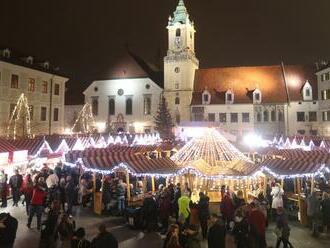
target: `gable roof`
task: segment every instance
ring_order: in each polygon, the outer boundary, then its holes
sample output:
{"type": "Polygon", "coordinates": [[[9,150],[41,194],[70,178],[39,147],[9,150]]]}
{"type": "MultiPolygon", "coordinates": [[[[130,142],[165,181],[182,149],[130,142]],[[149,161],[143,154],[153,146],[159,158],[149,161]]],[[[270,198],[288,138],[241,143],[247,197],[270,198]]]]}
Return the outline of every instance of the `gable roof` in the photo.
{"type": "MultiPolygon", "coordinates": [[[[234,103],[253,103],[253,91],[256,89],[260,89],[262,96],[262,103],[280,103],[287,102],[287,95],[283,71],[281,65],[273,65],[271,66],[257,66],[235,67],[226,67],[206,69],[200,69],[196,70],[195,75],[193,98],[191,104],[194,105],[198,105],[202,104],[202,93],[206,88],[211,94],[211,104],[225,104],[225,92],[230,89],[234,92],[234,103]]],[[[303,101],[301,91],[307,79],[313,88],[313,99],[317,100],[317,80],[314,71],[313,66],[305,65],[288,65],[284,67],[290,101],[303,101]]]]}
{"type": "Polygon", "coordinates": [[[94,80],[94,81],[105,80],[117,79],[140,78],[149,78],[159,86],[163,89],[163,73],[159,70],[153,66],[149,64],[138,55],[126,49],[124,53],[116,59],[114,61],[109,67],[110,69],[106,78],[94,80]]]}

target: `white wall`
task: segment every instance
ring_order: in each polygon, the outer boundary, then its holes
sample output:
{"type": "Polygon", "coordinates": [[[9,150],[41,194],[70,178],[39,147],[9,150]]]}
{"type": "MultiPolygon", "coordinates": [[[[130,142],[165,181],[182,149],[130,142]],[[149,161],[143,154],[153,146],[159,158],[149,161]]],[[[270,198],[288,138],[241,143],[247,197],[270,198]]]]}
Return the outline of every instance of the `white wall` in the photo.
{"type": "Polygon", "coordinates": [[[162,90],[162,89],[149,78],[134,78],[132,79],[119,79],[109,80],[95,81],[84,91],[85,101],[91,103],[92,97],[98,97],[99,103],[99,107],[98,114],[95,118],[96,122],[107,122],[108,118],[108,103],[109,97],[114,97],[115,101],[115,115],[109,117],[111,121],[117,121],[118,114],[122,114],[124,117],[124,121],[127,122],[127,130],[131,130],[135,126],[136,131],[142,132],[144,128],[153,127],[154,125],[154,116],[158,110],[159,100],[162,90]],[[144,113],[144,95],[151,95],[151,115],[145,115],[144,113]],[[133,103],[133,115],[126,115],[126,101],[127,97],[132,97],[133,103]],[[118,90],[122,88],[124,92],[122,96],[118,95],[118,90]],[[151,87],[149,89],[145,88],[147,84],[151,87]],[[97,91],[94,90],[97,86],[97,91]]]}

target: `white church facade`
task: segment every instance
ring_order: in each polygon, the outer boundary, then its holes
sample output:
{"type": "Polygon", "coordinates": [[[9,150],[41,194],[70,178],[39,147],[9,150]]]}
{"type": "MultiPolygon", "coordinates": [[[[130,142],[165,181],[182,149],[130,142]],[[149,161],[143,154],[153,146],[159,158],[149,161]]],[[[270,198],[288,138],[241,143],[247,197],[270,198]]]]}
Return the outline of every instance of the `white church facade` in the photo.
{"type": "Polygon", "coordinates": [[[125,69],[123,73],[119,73],[106,80],[94,81],[84,92],[86,102],[90,102],[93,107],[93,111],[101,131],[105,128],[106,123],[114,123],[116,129],[120,128],[124,130],[136,132],[153,131],[154,126],[153,118],[156,114],[160,97],[162,92],[166,98],[173,120],[179,126],[202,123],[219,127],[237,136],[241,136],[249,132],[257,132],[264,135],[284,134],[289,135],[301,134],[308,135],[318,134],[320,119],[316,71],[312,66],[296,65],[249,66],[245,67],[225,67],[205,69],[199,69],[199,61],[195,53],[195,29],[183,1],[180,0],[173,14],[168,20],[168,49],[164,61],[163,75],[161,79],[152,76],[151,70],[134,55],[130,54],[131,65],[135,63],[134,70],[125,69]]]}

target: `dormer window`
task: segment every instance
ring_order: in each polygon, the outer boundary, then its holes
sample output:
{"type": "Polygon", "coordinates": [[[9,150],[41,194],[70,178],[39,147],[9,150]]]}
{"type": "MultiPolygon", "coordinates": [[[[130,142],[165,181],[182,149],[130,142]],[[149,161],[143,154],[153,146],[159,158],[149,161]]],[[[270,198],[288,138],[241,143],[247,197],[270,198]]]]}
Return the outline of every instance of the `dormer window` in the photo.
{"type": "Polygon", "coordinates": [[[2,53],[3,57],[8,58],[10,58],[11,51],[7,48],[3,50],[3,55],[2,53]]]}
{"type": "Polygon", "coordinates": [[[259,89],[255,89],[253,92],[253,103],[256,104],[260,104],[261,102],[261,91],[259,89]]]}
{"type": "Polygon", "coordinates": [[[205,89],[202,95],[202,104],[210,104],[211,98],[211,97],[210,93],[206,90],[205,89]]]}
{"type": "Polygon", "coordinates": [[[45,63],[44,61],[42,65],[44,69],[49,69],[50,63],[48,61],[45,61],[45,63]]]}
{"type": "Polygon", "coordinates": [[[33,57],[32,56],[28,56],[26,59],[26,63],[30,64],[31,66],[33,63],[33,57]]]}
{"type": "Polygon", "coordinates": [[[230,90],[229,89],[226,93],[225,97],[226,101],[226,104],[232,104],[234,100],[234,95],[232,91],[230,90]]]}
{"type": "Polygon", "coordinates": [[[312,87],[311,85],[307,80],[303,87],[302,92],[304,102],[305,101],[309,101],[313,100],[312,93],[312,87]]]}

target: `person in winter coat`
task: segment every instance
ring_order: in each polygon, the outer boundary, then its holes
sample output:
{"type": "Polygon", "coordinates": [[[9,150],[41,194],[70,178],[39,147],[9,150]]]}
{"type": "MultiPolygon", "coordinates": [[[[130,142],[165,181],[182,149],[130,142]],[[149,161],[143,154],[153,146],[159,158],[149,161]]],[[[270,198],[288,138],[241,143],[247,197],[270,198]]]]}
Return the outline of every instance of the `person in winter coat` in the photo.
{"type": "Polygon", "coordinates": [[[7,201],[8,189],[7,180],[7,176],[4,171],[5,170],[1,170],[0,173],[0,192],[1,202],[2,200],[1,208],[3,208],[7,207],[7,201]]]}
{"type": "Polygon", "coordinates": [[[307,214],[309,225],[312,229],[312,232],[313,236],[318,236],[318,223],[320,215],[320,200],[319,200],[316,192],[312,192],[312,193],[307,199],[307,214]]]}
{"type": "Polygon", "coordinates": [[[13,200],[13,206],[18,206],[18,203],[20,199],[20,190],[23,182],[23,178],[22,175],[20,175],[18,170],[15,170],[15,175],[12,176],[9,181],[9,184],[11,188],[12,192],[13,200]]]}
{"type": "Polygon", "coordinates": [[[251,239],[252,243],[256,246],[252,246],[252,247],[265,248],[267,247],[266,242],[265,236],[266,226],[266,220],[264,214],[259,210],[255,204],[256,203],[251,203],[250,205],[251,209],[250,213],[248,215],[248,221],[251,239]]]}
{"type": "Polygon", "coordinates": [[[178,183],[175,188],[174,191],[173,207],[174,215],[176,219],[177,221],[179,216],[178,214],[179,210],[178,201],[181,196],[181,188],[180,183],[178,183]]]}
{"type": "Polygon", "coordinates": [[[235,222],[233,233],[235,240],[235,241],[237,248],[245,248],[249,247],[248,242],[249,244],[248,239],[249,227],[248,222],[245,215],[243,211],[243,208],[238,208],[240,209],[237,209],[234,220],[235,222]]]}
{"type": "Polygon", "coordinates": [[[176,224],[172,224],[169,229],[167,233],[166,237],[164,241],[163,248],[180,248],[182,247],[179,241],[179,226],[176,224]]]}
{"type": "Polygon", "coordinates": [[[200,226],[191,224],[184,230],[184,234],[187,236],[186,245],[187,248],[201,248],[201,244],[202,236],[199,229],[199,227],[200,226]]]}
{"type": "Polygon", "coordinates": [[[199,221],[201,226],[203,239],[206,239],[207,237],[208,224],[209,214],[209,197],[207,196],[202,192],[200,192],[199,195],[200,198],[198,204],[198,209],[199,221]]]}
{"type": "Polygon", "coordinates": [[[283,248],[287,248],[289,244],[289,247],[291,248],[293,247],[289,240],[290,233],[290,229],[288,223],[288,221],[283,208],[279,207],[277,210],[276,227],[276,228],[278,231],[277,235],[278,235],[277,239],[276,248],[279,248],[282,241],[283,244],[283,248]]]}
{"type": "Polygon", "coordinates": [[[32,196],[33,192],[33,182],[30,174],[28,174],[25,178],[23,183],[22,192],[24,195],[25,202],[26,206],[26,211],[27,215],[29,215],[29,211],[31,203],[32,196]]]}
{"type": "Polygon", "coordinates": [[[71,243],[71,248],[90,248],[91,246],[91,245],[90,241],[86,240],[85,237],[85,229],[83,228],[78,228],[73,237],[71,243]]]}
{"type": "Polygon", "coordinates": [[[8,213],[1,213],[0,216],[0,247],[5,248],[13,248],[16,237],[17,230],[18,226],[18,221],[8,213]]]}
{"type": "Polygon", "coordinates": [[[159,216],[162,226],[162,230],[161,234],[165,234],[167,232],[168,226],[169,218],[171,214],[171,204],[170,195],[166,188],[160,197],[159,202],[159,216]]]}
{"type": "Polygon", "coordinates": [[[36,186],[34,187],[31,202],[30,211],[28,219],[27,227],[31,229],[31,223],[33,218],[36,213],[37,216],[37,229],[40,230],[41,226],[41,219],[43,211],[45,199],[47,194],[46,189],[44,186],[44,178],[40,177],[36,186]]]}
{"type": "Polygon", "coordinates": [[[220,203],[220,211],[225,221],[227,228],[229,227],[229,223],[234,219],[234,215],[235,211],[234,205],[229,193],[227,192],[228,193],[224,193],[222,199],[220,203]]]}
{"type": "Polygon", "coordinates": [[[324,233],[327,233],[329,225],[330,225],[330,198],[328,193],[327,192],[323,192],[321,205],[322,217],[324,229],[324,233]]]}
{"type": "Polygon", "coordinates": [[[71,244],[71,240],[74,234],[75,228],[75,221],[70,217],[66,214],[63,214],[63,215],[59,224],[57,228],[57,231],[59,235],[61,243],[61,248],[70,248],[71,244]]]}
{"type": "Polygon", "coordinates": [[[212,214],[210,219],[211,225],[208,235],[208,248],[219,248],[217,247],[225,248],[226,241],[225,243],[226,232],[225,225],[221,219],[216,214],[212,214]]]}
{"type": "Polygon", "coordinates": [[[102,223],[99,227],[99,233],[93,240],[91,246],[93,248],[118,248],[118,242],[116,238],[109,232],[106,230],[106,226],[103,224],[102,223]]]}
{"type": "Polygon", "coordinates": [[[178,205],[179,209],[178,214],[179,218],[181,215],[186,219],[184,220],[189,221],[190,209],[189,205],[191,200],[190,201],[190,197],[184,194],[178,199],[178,205]]]}
{"type": "Polygon", "coordinates": [[[272,209],[276,210],[278,207],[283,207],[283,198],[284,192],[280,184],[276,183],[274,187],[272,189],[271,194],[273,198],[272,203],[272,209]]]}
{"type": "Polygon", "coordinates": [[[145,230],[146,228],[149,232],[155,229],[157,224],[157,204],[154,198],[151,193],[148,193],[145,197],[143,203],[142,210],[144,221],[145,221],[144,226],[145,230]]]}
{"type": "Polygon", "coordinates": [[[68,176],[66,181],[65,192],[66,199],[67,205],[67,210],[66,212],[68,215],[72,215],[72,209],[75,201],[76,191],[76,187],[71,176],[68,176]]]}
{"type": "Polygon", "coordinates": [[[116,192],[118,204],[118,210],[120,215],[124,214],[125,206],[125,188],[122,180],[119,180],[118,184],[117,185],[116,192]]]}
{"type": "Polygon", "coordinates": [[[233,195],[236,196],[232,198],[234,198],[233,201],[235,210],[246,204],[244,199],[243,192],[240,190],[238,190],[237,195],[233,195]]]}

